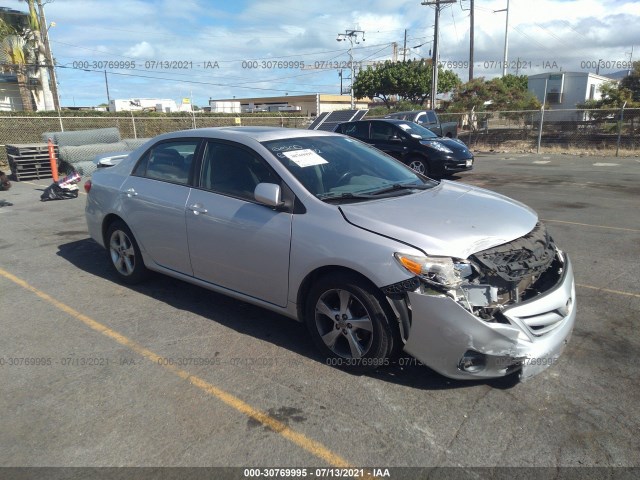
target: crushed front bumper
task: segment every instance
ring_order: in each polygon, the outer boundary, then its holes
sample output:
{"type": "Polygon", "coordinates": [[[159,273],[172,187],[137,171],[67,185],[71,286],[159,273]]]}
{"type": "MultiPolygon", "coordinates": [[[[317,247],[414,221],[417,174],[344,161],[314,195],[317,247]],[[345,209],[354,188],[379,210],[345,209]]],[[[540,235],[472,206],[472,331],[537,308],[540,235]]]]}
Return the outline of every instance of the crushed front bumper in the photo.
{"type": "Polygon", "coordinates": [[[472,314],[449,297],[442,295],[430,295],[413,292],[408,292],[412,321],[404,351],[443,375],[457,379],[472,379],[500,377],[519,370],[522,381],[537,374],[556,363],[571,335],[576,317],[575,285],[571,262],[566,254],[558,254],[563,256],[563,271],[556,285],[547,291],[529,300],[503,309],[502,314],[504,323],[486,321],[472,314]]]}

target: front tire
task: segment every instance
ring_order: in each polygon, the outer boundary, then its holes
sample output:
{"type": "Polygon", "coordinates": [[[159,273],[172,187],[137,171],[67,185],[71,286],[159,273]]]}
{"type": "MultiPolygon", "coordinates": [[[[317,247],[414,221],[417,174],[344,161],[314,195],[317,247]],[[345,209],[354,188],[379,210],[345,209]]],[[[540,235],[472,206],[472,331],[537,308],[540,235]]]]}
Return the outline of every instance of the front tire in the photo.
{"type": "Polygon", "coordinates": [[[149,272],[145,266],[137,243],[129,227],[123,221],[117,220],[110,224],[106,236],[107,251],[111,264],[120,280],[128,284],[137,284],[144,280],[148,277],[149,272]]]}
{"type": "Polygon", "coordinates": [[[424,158],[416,157],[411,157],[407,163],[407,165],[415,171],[425,176],[429,176],[429,167],[427,162],[424,158]]]}
{"type": "Polygon", "coordinates": [[[305,310],[305,321],[315,344],[327,359],[327,364],[358,372],[372,371],[381,366],[389,365],[389,357],[392,352],[395,337],[391,317],[384,309],[384,297],[371,286],[356,275],[340,273],[322,277],[310,290],[305,310]]]}

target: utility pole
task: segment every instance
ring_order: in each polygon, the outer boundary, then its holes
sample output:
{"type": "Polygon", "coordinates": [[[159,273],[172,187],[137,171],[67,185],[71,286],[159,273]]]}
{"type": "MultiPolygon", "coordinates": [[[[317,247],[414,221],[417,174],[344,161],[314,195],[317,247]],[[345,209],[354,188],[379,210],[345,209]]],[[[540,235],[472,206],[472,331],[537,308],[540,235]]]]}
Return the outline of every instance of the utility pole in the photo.
{"type": "Polygon", "coordinates": [[[448,4],[457,3],[457,0],[423,0],[421,4],[428,6],[435,6],[435,20],[432,62],[432,75],[431,98],[431,107],[435,111],[438,81],[438,50],[439,46],[438,42],[439,28],[439,20],[441,5],[448,4]]]}
{"type": "Polygon", "coordinates": [[[350,80],[350,96],[351,100],[350,104],[352,110],[355,109],[354,95],[353,84],[354,80],[353,49],[353,44],[359,44],[358,36],[361,35],[363,43],[365,40],[364,36],[365,32],[361,30],[345,30],[345,33],[339,33],[337,36],[336,41],[341,42],[339,41],[348,40],[350,44],[349,49],[349,56],[350,80]]]}
{"type": "Polygon", "coordinates": [[[392,62],[395,63],[398,61],[398,47],[397,42],[392,42],[392,62]]]}
{"type": "Polygon", "coordinates": [[[107,110],[109,109],[110,101],[109,87],[108,84],[107,73],[105,69],[104,71],[105,83],[106,87],[107,99],[107,110]]]}
{"type": "Polygon", "coordinates": [[[403,54],[403,62],[407,61],[406,60],[407,42],[407,29],[405,29],[404,31],[404,35],[403,54]]]}
{"type": "Polygon", "coordinates": [[[493,12],[496,13],[505,11],[506,13],[505,35],[504,48],[502,75],[503,77],[506,75],[508,58],[508,40],[509,18],[509,0],[507,0],[507,5],[506,9],[496,10],[493,12]]]}
{"type": "Polygon", "coordinates": [[[470,43],[469,66],[469,82],[473,79],[474,55],[474,0],[470,0],[470,43]]]}
{"type": "MultiPolygon", "coordinates": [[[[51,51],[48,33],[49,26],[46,21],[42,0],[37,0],[37,3],[39,12],[40,30],[45,48],[45,54],[47,59],[49,75],[54,104],[54,108],[58,111],[60,110],[59,97],[57,85],[57,81],[53,56],[51,51]]],[[[51,26],[54,26],[53,22],[51,26]]]]}

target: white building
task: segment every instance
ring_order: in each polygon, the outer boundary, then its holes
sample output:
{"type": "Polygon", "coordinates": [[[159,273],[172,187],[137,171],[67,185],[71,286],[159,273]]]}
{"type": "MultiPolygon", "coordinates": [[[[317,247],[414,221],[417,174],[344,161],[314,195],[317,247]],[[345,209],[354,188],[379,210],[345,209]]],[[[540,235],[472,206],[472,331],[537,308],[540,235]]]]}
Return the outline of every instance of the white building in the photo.
{"type": "Polygon", "coordinates": [[[209,100],[209,104],[211,113],[242,113],[240,101],[221,101],[209,100]]]}
{"type": "Polygon", "coordinates": [[[601,87],[604,83],[612,82],[611,78],[587,72],[559,72],[534,75],[528,77],[528,90],[533,93],[540,102],[548,105],[549,110],[553,111],[552,116],[553,120],[583,120],[582,112],[575,111],[578,105],[588,100],[598,100],[602,98],[601,87]]]}
{"type": "Polygon", "coordinates": [[[17,80],[15,75],[4,75],[0,74],[0,111],[23,111],[23,103],[21,98],[17,80]]]}
{"type": "MultiPolygon", "coordinates": [[[[305,95],[291,95],[268,97],[259,97],[232,99],[209,100],[209,104],[230,102],[239,103],[242,113],[269,112],[298,112],[304,116],[315,116],[324,112],[331,112],[337,110],[341,110],[350,109],[351,99],[349,95],[319,94],[309,94],[305,95]]],[[[354,102],[356,109],[367,109],[370,99],[366,98],[362,99],[356,99],[354,102]]]]}
{"type": "Polygon", "coordinates": [[[137,98],[132,98],[130,99],[111,99],[109,105],[109,111],[113,112],[126,111],[157,111],[167,113],[178,111],[178,108],[175,101],[170,99],[137,98]]]}

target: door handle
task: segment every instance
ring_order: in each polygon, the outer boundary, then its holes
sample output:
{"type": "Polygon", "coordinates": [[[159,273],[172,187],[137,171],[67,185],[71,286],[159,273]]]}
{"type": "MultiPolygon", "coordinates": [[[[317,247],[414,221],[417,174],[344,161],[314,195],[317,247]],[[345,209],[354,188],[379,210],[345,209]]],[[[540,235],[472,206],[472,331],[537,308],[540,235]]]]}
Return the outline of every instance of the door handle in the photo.
{"type": "Polygon", "coordinates": [[[129,188],[129,189],[125,191],[126,195],[130,198],[138,195],[134,188],[129,188]]]}
{"type": "Polygon", "coordinates": [[[196,215],[209,213],[207,209],[202,207],[200,204],[196,203],[196,204],[189,205],[188,208],[196,215]]]}

